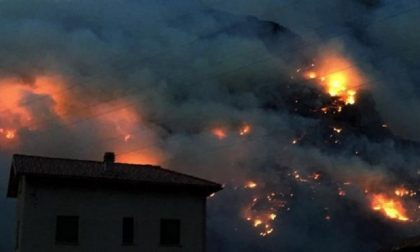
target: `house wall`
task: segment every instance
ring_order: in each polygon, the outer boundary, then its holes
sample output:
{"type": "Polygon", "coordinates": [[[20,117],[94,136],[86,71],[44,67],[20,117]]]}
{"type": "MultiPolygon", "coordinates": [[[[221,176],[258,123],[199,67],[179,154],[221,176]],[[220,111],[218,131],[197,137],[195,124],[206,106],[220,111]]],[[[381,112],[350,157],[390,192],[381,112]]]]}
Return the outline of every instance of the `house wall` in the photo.
{"type": "Polygon", "coordinates": [[[14,247],[16,251],[21,251],[20,246],[19,247],[21,240],[22,234],[22,229],[23,221],[22,221],[24,206],[25,197],[24,197],[26,189],[26,181],[25,183],[26,177],[24,176],[19,180],[18,193],[16,199],[16,223],[15,230],[13,230],[15,233],[15,242],[14,247]]]}
{"type": "Polygon", "coordinates": [[[184,192],[155,192],[140,190],[131,190],[114,188],[94,187],[75,186],[43,183],[35,180],[26,179],[23,193],[24,203],[19,211],[21,226],[19,251],[24,252],[40,251],[44,252],[53,251],[68,252],[72,251],[101,252],[111,251],[182,252],[199,252],[205,250],[205,197],[184,192]],[[57,215],[74,215],[79,216],[79,245],[65,245],[55,244],[55,224],[57,215]],[[165,247],[160,245],[160,222],[161,218],[176,219],[181,220],[181,246],[175,247],[165,247]],[[135,217],[135,237],[133,246],[122,245],[122,217],[135,217]]]}

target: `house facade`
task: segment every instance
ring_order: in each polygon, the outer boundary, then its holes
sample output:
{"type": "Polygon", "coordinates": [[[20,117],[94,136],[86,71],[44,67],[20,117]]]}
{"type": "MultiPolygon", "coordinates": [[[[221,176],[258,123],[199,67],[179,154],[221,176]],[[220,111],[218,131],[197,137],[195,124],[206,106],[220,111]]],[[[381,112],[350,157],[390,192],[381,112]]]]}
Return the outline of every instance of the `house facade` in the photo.
{"type": "Polygon", "coordinates": [[[16,251],[30,252],[67,251],[161,251],[198,252],[206,250],[206,197],[222,188],[219,184],[187,175],[148,165],[138,165],[115,163],[113,153],[107,153],[103,162],[51,158],[19,155],[14,155],[11,168],[8,191],[8,196],[17,199],[16,251]]]}

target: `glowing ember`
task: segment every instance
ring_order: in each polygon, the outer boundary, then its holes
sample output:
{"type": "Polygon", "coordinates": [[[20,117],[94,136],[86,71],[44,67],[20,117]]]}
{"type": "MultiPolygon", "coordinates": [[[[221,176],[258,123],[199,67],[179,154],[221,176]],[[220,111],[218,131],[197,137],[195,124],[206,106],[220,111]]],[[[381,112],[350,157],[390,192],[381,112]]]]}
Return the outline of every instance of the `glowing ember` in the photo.
{"type": "Polygon", "coordinates": [[[262,220],[258,219],[254,220],[254,225],[253,223],[254,227],[257,227],[262,224],[262,220]]]}
{"type": "Polygon", "coordinates": [[[321,176],[321,174],[319,173],[315,173],[312,175],[312,179],[315,180],[319,180],[321,176]]]}
{"type": "Polygon", "coordinates": [[[10,140],[15,138],[16,134],[16,130],[10,129],[6,129],[0,128],[0,136],[2,136],[6,139],[10,140]]]}
{"type": "Polygon", "coordinates": [[[239,130],[239,135],[242,136],[248,135],[251,131],[251,126],[247,124],[243,125],[239,130]]]}
{"type": "Polygon", "coordinates": [[[276,218],[276,214],[272,213],[271,215],[270,213],[270,219],[273,220],[276,218]]]}
{"type": "Polygon", "coordinates": [[[254,217],[250,216],[246,217],[246,220],[252,223],[252,226],[260,230],[259,235],[264,237],[272,233],[274,230],[270,222],[274,221],[276,217],[276,214],[272,213],[269,214],[261,215],[254,217]]]}
{"type": "Polygon", "coordinates": [[[395,188],[394,194],[397,196],[402,197],[406,196],[410,194],[409,190],[408,190],[404,188],[397,188],[396,190],[395,188]]]}
{"type": "Polygon", "coordinates": [[[342,129],[341,128],[337,128],[335,127],[333,128],[334,132],[338,133],[338,134],[342,132],[342,129]]]}
{"type": "Polygon", "coordinates": [[[132,135],[131,134],[127,134],[126,136],[125,134],[124,141],[127,142],[131,139],[132,135]]]}
{"type": "MultiPolygon", "coordinates": [[[[259,235],[264,237],[269,235],[274,232],[273,223],[277,217],[277,212],[282,208],[286,207],[286,201],[282,199],[279,195],[273,192],[264,193],[265,196],[261,195],[262,191],[258,191],[260,197],[253,197],[251,202],[243,210],[243,218],[249,222],[259,233],[259,235]]],[[[247,182],[246,185],[256,186],[256,184],[252,182],[247,182]]]]}
{"type": "Polygon", "coordinates": [[[339,188],[338,191],[338,195],[342,197],[346,196],[346,193],[343,189],[339,188]]]}
{"type": "Polygon", "coordinates": [[[402,221],[408,221],[409,219],[406,213],[406,211],[401,202],[398,201],[390,198],[383,194],[374,194],[372,198],[371,205],[372,209],[376,211],[379,211],[387,217],[391,219],[402,221]]]}
{"type": "Polygon", "coordinates": [[[318,78],[317,77],[317,76],[316,72],[312,71],[306,73],[307,78],[312,79],[318,78]]]}
{"type": "Polygon", "coordinates": [[[225,139],[227,136],[227,134],[225,130],[221,128],[215,128],[211,130],[212,134],[220,140],[225,139]]]}
{"type": "Polygon", "coordinates": [[[5,135],[5,136],[7,139],[11,139],[15,138],[15,130],[6,130],[5,135]]]}
{"type": "Polygon", "coordinates": [[[257,187],[257,183],[256,183],[252,181],[248,181],[245,185],[244,188],[252,188],[250,189],[255,188],[257,187]]]}

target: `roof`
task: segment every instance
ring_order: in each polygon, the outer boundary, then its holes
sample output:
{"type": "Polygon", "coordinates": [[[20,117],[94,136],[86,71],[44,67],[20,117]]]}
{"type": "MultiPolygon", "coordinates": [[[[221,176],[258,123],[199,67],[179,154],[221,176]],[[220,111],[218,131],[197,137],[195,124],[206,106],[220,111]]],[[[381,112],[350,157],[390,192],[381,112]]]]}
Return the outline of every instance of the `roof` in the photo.
{"type": "Polygon", "coordinates": [[[401,241],[397,244],[386,249],[383,249],[379,251],[388,252],[394,252],[392,251],[399,252],[419,251],[420,251],[420,236],[415,236],[417,237],[412,237],[401,241]]]}
{"type": "Polygon", "coordinates": [[[158,166],[121,163],[81,160],[33,156],[16,154],[13,157],[9,180],[7,197],[17,197],[18,181],[21,176],[36,177],[77,179],[80,180],[95,180],[128,184],[174,186],[192,187],[204,190],[207,195],[222,189],[220,184],[192,176],[162,168],[158,166]]]}

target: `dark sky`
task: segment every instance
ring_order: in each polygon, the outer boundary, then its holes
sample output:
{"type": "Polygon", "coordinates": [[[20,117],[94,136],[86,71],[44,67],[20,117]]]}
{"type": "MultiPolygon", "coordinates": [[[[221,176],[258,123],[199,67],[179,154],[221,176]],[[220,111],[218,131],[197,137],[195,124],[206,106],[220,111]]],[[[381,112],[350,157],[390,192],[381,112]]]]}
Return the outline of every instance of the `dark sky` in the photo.
{"type": "MultiPolygon", "coordinates": [[[[389,241],[420,234],[417,190],[420,171],[420,91],[419,84],[420,0],[232,0],[228,1],[210,0],[137,0],[96,1],[50,0],[0,0],[0,192],[5,195],[12,153],[99,160],[105,151],[115,151],[120,162],[152,163],[224,183],[226,189],[209,199],[208,224],[209,251],[373,251],[389,241]],[[378,205],[390,201],[403,212],[402,220],[390,219],[378,205]],[[335,81],[346,84],[334,94],[329,87],[335,81]],[[355,104],[347,104],[353,91],[355,104]]],[[[14,200],[0,197],[0,251],[12,251],[14,230],[14,200]]]]}

